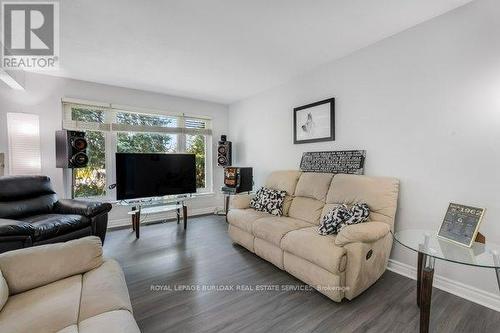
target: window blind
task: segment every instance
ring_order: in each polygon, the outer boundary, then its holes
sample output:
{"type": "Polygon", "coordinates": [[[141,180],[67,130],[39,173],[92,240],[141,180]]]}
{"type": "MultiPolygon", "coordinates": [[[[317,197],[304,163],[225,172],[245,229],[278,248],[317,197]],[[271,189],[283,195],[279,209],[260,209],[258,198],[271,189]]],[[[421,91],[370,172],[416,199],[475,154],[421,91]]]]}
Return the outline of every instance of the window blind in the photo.
{"type": "Polygon", "coordinates": [[[79,100],[69,99],[62,99],[63,111],[63,128],[71,130],[113,131],[116,132],[140,132],[195,135],[212,135],[211,123],[211,119],[207,117],[196,116],[164,112],[159,110],[151,110],[139,108],[79,100]],[[134,116],[139,118],[127,124],[127,115],[134,116]],[[75,117],[74,113],[75,109],[79,111],[79,117],[75,117]]]}

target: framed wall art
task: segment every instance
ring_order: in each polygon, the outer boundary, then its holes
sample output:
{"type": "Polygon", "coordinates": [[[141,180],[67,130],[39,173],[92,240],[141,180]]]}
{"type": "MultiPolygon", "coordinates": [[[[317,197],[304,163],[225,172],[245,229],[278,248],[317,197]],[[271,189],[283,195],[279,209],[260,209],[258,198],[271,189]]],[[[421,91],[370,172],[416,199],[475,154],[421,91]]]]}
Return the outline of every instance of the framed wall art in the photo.
{"type": "Polygon", "coordinates": [[[479,227],[484,215],[485,209],[483,208],[472,207],[454,203],[450,203],[444,219],[438,233],[438,237],[442,238],[467,247],[471,247],[475,239],[479,229],[479,227]]]}
{"type": "Polygon", "coordinates": [[[324,100],[295,108],[294,109],[294,144],[310,143],[335,140],[335,99],[332,98],[324,100]]]}

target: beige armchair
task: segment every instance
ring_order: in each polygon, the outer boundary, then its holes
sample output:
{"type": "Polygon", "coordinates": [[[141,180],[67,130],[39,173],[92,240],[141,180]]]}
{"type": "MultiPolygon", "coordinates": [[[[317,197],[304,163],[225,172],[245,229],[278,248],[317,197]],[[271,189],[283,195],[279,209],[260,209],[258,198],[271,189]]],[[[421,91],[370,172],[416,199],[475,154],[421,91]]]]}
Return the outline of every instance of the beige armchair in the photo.
{"type": "Polygon", "coordinates": [[[97,237],[93,236],[72,241],[11,251],[0,255],[0,332],[18,333],[25,332],[95,333],[102,332],[133,333],[140,332],[133,316],[128,291],[123,273],[117,261],[103,258],[101,240],[97,237]]]}

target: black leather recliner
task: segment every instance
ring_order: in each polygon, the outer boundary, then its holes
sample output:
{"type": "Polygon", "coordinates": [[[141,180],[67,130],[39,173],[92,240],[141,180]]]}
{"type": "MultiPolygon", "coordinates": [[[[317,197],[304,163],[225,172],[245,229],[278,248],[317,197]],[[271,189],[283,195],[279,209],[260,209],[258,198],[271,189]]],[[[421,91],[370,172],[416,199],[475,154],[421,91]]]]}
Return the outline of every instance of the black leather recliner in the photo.
{"type": "Polygon", "coordinates": [[[5,176],[0,178],[0,253],[16,249],[51,243],[61,242],[91,235],[99,236],[104,244],[108,220],[108,213],[112,207],[110,203],[89,202],[77,200],[59,200],[52,187],[49,177],[45,176],[5,176]]]}

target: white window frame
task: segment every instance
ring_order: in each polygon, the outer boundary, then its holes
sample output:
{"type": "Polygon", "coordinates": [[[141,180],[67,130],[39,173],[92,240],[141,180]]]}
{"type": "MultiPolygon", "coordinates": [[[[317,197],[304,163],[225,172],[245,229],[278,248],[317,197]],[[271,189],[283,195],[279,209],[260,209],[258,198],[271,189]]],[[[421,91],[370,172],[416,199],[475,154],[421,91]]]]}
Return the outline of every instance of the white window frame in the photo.
{"type": "MultiPolygon", "coordinates": [[[[212,134],[211,125],[211,118],[206,116],[190,115],[168,112],[164,111],[97,102],[68,98],[62,98],[62,104],[63,120],[62,125],[62,129],[87,131],[86,130],[103,132],[105,137],[105,158],[106,180],[106,195],[102,196],[86,197],[85,199],[93,199],[113,201],[116,200],[116,189],[110,189],[109,186],[116,183],[116,166],[115,155],[117,151],[117,134],[120,132],[136,132],[173,134],[177,135],[177,146],[176,153],[181,153],[186,152],[186,135],[195,135],[202,134],[205,138],[205,188],[197,188],[197,194],[213,193],[212,134]],[[153,127],[149,132],[147,126],[136,126],[135,131],[125,129],[134,127],[132,126],[116,124],[116,114],[119,112],[127,112],[155,116],[165,116],[177,118],[177,127],[165,127],[159,128],[153,127]],[[92,109],[104,111],[105,119],[104,123],[96,123],[76,121],[72,121],[72,108],[78,106],[92,109]],[[205,125],[203,129],[190,128],[186,128],[185,123],[185,118],[203,121],[205,125]]],[[[71,170],[67,175],[69,190],[67,193],[72,193],[73,189],[72,174],[71,170]]]]}

